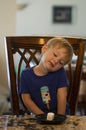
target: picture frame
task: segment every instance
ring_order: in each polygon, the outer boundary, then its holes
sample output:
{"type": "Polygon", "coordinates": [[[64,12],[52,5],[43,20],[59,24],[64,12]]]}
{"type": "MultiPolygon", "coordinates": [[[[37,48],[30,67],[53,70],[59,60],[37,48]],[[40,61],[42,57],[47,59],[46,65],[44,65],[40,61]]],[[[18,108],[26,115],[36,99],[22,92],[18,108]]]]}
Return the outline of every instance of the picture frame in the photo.
{"type": "Polygon", "coordinates": [[[72,21],[72,6],[54,6],[53,9],[53,23],[71,23],[72,21]]]}

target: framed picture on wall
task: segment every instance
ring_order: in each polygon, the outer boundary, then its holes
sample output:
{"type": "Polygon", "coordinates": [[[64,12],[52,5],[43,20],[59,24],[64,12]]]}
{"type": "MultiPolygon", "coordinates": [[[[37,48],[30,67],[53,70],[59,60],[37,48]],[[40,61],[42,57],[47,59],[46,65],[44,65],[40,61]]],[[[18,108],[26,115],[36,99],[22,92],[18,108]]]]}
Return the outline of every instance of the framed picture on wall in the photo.
{"type": "Polygon", "coordinates": [[[53,23],[71,23],[72,21],[72,6],[54,6],[53,9],[53,23]]]}

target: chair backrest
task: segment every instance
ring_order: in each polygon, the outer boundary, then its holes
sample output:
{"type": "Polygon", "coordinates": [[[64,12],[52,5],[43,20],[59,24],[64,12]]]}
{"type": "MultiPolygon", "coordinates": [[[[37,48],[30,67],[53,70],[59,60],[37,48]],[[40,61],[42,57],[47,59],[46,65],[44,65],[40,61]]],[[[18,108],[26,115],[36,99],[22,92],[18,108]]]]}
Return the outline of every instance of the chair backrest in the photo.
{"type": "MultiPolygon", "coordinates": [[[[21,114],[21,105],[18,103],[20,102],[19,99],[18,90],[19,86],[20,76],[21,72],[24,68],[30,66],[28,67],[35,65],[33,64],[38,64],[38,63],[40,59],[40,53],[42,45],[46,43],[49,39],[55,37],[53,36],[8,36],[4,38],[5,40],[6,55],[7,65],[8,77],[8,81],[9,85],[12,109],[12,112],[15,114],[21,114]]],[[[84,53],[85,43],[84,45],[85,40],[81,38],[77,37],[63,37],[66,38],[68,40],[73,47],[74,50],[75,60],[74,60],[69,64],[66,66],[67,72],[68,77],[70,85],[68,92],[68,101],[70,105],[70,109],[71,115],[73,115],[75,114],[78,98],[79,91],[80,85],[80,80],[81,76],[82,68],[84,53]],[[74,61],[74,65],[73,63],[74,61]]]]}

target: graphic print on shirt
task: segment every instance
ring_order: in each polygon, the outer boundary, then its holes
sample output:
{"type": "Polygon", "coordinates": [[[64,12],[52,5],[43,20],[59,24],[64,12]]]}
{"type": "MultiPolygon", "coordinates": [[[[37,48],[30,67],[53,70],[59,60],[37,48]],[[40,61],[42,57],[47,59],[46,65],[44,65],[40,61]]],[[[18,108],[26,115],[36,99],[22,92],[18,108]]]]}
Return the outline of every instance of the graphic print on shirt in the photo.
{"type": "Polygon", "coordinates": [[[42,88],[41,86],[41,92],[42,100],[44,103],[45,104],[46,104],[48,109],[50,109],[49,103],[50,103],[51,98],[50,97],[49,88],[47,86],[43,86],[42,88]]]}

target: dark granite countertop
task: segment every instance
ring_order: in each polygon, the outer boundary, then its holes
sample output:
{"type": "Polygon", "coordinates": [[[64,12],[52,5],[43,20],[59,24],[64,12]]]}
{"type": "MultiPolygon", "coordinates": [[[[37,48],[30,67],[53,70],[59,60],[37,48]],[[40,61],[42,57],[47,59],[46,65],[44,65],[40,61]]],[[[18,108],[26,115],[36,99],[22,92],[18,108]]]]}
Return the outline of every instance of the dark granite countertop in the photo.
{"type": "Polygon", "coordinates": [[[66,120],[61,124],[42,124],[38,123],[35,117],[33,116],[27,115],[23,116],[19,115],[21,116],[11,115],[2,115],[4,116],[0,116],[0,130],[86,130],[86,116],[67,116],[66,120]]]}

